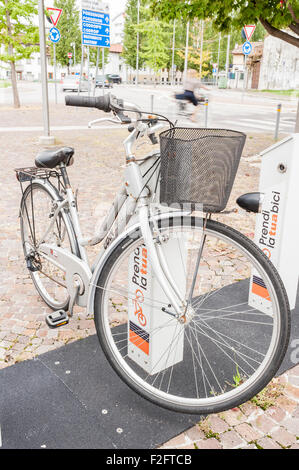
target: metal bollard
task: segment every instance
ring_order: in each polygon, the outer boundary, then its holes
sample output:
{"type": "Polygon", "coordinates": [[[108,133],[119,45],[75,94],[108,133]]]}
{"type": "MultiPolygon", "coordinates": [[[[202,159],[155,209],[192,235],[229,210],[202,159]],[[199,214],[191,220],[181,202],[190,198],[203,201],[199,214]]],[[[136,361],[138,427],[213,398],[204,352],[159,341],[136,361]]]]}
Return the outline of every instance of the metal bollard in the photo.
{"type": "Polygon", "coordinates": [[[153,113],[154,101],[154,95],[152,95],[154,94],[150,95],[151,101],[151,108],[150,109],[151,113],[153,113]]]}
{"type": "Polygon", "coordinates": [[[204,127],[207,128],[208,126],[208,100],[207,98],[204,104],[205,108],[205,122],[204,127]]]}
{"type": "Polygon", "coordinates": [[[280,104],[278,104],[277,109],[276,122],[274,138],[276,140],[278,139],[279,125],[280,120],[281,108],[282,105],[280,104]]]}

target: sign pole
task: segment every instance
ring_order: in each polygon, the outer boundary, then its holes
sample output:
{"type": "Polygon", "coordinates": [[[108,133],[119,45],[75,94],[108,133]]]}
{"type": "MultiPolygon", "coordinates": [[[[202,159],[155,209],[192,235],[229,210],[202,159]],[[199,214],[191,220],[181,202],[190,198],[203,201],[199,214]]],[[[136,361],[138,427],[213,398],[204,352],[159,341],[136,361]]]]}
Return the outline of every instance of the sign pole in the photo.
{"type": "Polygon", "coordinates": [[[95,76],[93,92],[93,96],[95,96],[96,84],[96,78],[98,74],[99,57],[100,49],[101,48],[97,48],[96,66],[95,76]]]}
{"type": "Polygon", "coordinates": [[[172,87],[174,84],[174,58],[175,42],[175,21],[174,19],[173,28],[173,35],[172,52],[172,74],[171,81],[172,87]]]}
{"type": "Polygon", "coordinates": [[[87,71],[88,87],[88,96],[90,96],[90,49],[88,45],[87,50],[87,60],[88,62],[87,67],[87,71]]]}
{"type": "Polygon", "coordinates": [[[246,90],[247,84],[247,55],[245,55],[244,73],[244,77],[243,88],[245,88],[246,90]]]}
{"type": "Polygon", "coordinates": [[[80,72],[79,83],[78,90],[78,94],[79,96],[81,86],[81,82],[83,71],[84,55],[84,47],[82,44],[81,55],[81,61],[80,72]]]}
{"type": "Polygon", "coordinates": [[[42,94],[42,100],[44,131],[44,136],[40,138],[41,142],[54,143],[56,139],[50,137],[49,109],[48,92],[47,70],[46,55],[45,25],[44,14],[44,0],[39,0],[38,4],[39,26],[40,48],[41,72],[42,94]]]}
{"type": "Polygon", "coordinates": [[[54,42],[53,46],[54,50],[54,77],[55,93],[55,104],[57,104],[57,86],[56,77],[57,79],[56,74],[56,45],[54,42]]]}
{"type": "MultiPolygon", "coordinates": [[[[136,63],[136,85],[138,85],[139,77],[139,31],[137,31],[137,40],[136,63]]],[[[137,24],[139,27],[139,23],[140,5],[140,0],[138,0],[137,3],[137,24]]]]}
{"type": "Polygon", "coordinates": [[[183,79],[186,80],[187,76],[188,58],[188,52],[189,34],[189,22],[187,23],[186,32],[186,38],[185,53],[184,66],[183,79]]]}
{"type": "MultiPolygon", "coordinates": [[[[217,64],[216,81],[216,87],[218,84],[219,68],[219,61],[220,53],[221,37],[221,33],[219,33],[218,46],[217,60],[217,64]]],[[[201,57],[201,61],[202,63],[202,59],[201,57]]]]}
{"type": "Polygon", "coordinates": [[[105,68],[105,61],[104,52],[104,48],[102,48],[102,72],[103,76],[102,89],[102,93],[104,96],[104,84],[105,68]]]}
{"type": "Polygon", "coordinates": [[[229,62],[230,43],[230,34],[228,34],[227,39],[227,43],[226,60],[226,64],[225,66],[227,78],[228,78],[229,62]]]}

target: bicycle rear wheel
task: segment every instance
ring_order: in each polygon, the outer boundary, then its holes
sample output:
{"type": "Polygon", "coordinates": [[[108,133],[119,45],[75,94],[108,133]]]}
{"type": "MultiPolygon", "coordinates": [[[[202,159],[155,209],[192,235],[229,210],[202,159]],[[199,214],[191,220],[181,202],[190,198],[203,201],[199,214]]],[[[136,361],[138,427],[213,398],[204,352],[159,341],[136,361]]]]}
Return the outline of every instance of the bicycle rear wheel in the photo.
{"type": "MultiPolygon", "coordinates": [[[[28,185],[22,197],[20,213],[20,224],[23,249],[28,268],[34,284],[39,294],[47,305],[54,310],[62,309],[67,310],[69,302],[69,297],[65,282],[65,272],[61,270],[45,259],[44,255],[40,253],[38,247],[44,234],[49,226],[55,210],[55,201],[53,195],[54,187],[49,188],[43,183],[34,182],[28,185]]],[[[52,229],[43,241],[61,247],[78,255],[78,249],[69,215],[64,211],[60,211],[52,229]]]]}
{"type": "Polygon", "coordinates": [[[257,246],[243,235],[228,226],[209,220],[204,231],[202,218],[169,218],[166,228],[160,227],[166,241],[162,245],[170,269],[178,281],[188,305],[185,323],[181,323],[170,314],[173,310],[158,284],[152,271],[144,243],[139,230],[121,241],[108,258],[97,279],[94,303],[95,322],[98,336],[104,351],[113,368],[126,383],[139,394],[157,404],[172,410],[189,413],[211,413],[231,408],[248,400],[266,386],[280,366],[288,344],[290,328],[290,315],[287,296],[279,276],[272,264],[257,246]],[[200,247],[204,243],[198,271],[195,268],[200,247]]]}

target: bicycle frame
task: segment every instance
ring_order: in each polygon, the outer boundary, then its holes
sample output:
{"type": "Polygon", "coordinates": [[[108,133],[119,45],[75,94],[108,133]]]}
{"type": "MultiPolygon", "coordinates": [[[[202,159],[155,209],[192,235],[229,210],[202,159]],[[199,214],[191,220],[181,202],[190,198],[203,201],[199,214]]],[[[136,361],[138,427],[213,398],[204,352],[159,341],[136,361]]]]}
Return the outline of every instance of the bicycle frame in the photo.
{"type": "MultiPolygon", "coordinates": [[[[55,200],[56,206],[52,219],[41,240],[45,240],[61,211],[68,210],[76,239],[79,246],[80,258],[62,249],[43,242],[39,246],[39,250],[48,260],[61,269],[66,269],[66,284],[71,297],[71,307],[76,303],[81,306],[88,306],[88,313],[90,313],[94,290],[89,288],[93,285],[94,274],[99,275],[99,266],[103,266],[103,259],[107,259],[120,237],[128,233],[127,227],[136,226],[140,227],[143,238],[148,250],[153,270],[177,317],[183,315],[186,305],[174,280],[168,268],[166,259],[163,254],[163,241],[160,236],[156,221],[162,215],[152,216],[150,207],[151,201],[151,194],[156,194],[157,188],[157,182],[149,183],[142,174],[141,170],[142,166],[157,169],[157,153],[152,153],[140,162],[136,161],[132,154],[132,146],[139,133],[146,130],[137,125],[135,129],[125,141],[127,164],[125,170],[125,183],[117,194],[113,203],[97,234],[89,239],[83,238],[81,230],[75,197],[68,179],[65,166],[60,165],[65,185],[65,198],[55,200]],[[93,267],[89,267],[88,258],[85,247],[94,245],[103,243],[93,267]],[[153,221],[153,230],[149,221],[153,221]]],[[[168,218],[170,212],[168,208],[161,218],[168,218]]],[[[176,214],[187,214],[176,210],[176,214]]],[[[43,184],[52,185],[48,181],[43,184]]]]}

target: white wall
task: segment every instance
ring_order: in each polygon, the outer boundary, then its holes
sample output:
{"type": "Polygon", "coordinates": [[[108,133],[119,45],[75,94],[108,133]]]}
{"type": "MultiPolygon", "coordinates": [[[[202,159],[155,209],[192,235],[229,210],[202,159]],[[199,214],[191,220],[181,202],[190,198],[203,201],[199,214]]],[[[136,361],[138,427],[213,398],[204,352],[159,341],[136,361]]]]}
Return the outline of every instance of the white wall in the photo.
{"type": "Polygon", "coordinates": [[[299,49],[296,47],[280,39],[269,36],[265,38],[264,44],[263,55],[261,66],[259,84],[259,89],[299,89],[299,49]]]}

